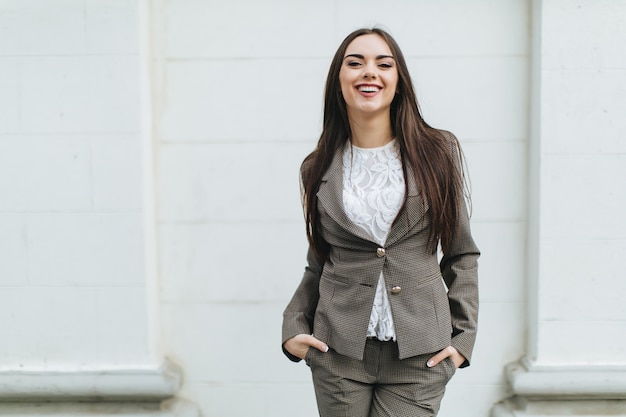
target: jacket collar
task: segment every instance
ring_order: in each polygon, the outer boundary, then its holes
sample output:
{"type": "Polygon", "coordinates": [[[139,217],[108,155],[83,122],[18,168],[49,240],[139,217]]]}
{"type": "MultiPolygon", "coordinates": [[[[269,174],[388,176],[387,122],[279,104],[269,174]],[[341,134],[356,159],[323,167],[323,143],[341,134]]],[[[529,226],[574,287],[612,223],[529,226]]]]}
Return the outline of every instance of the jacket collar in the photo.
{"type": "MultiPolygon", "coordinates": [[[[349,233],[368,241],[372,240],[365,230],[352,222],[345,212],[343,205],[343,146],[336,151],[328,169],[322,178],[317,197],[330,217],[349,233]]],[[[427,204],[422,200],[414,175],[408,175],[407,183],[408,187],[408,194],[405,207],[398,214],[387,237],[386,246],[393,244],[400,239],[407,233],[421,220],[428,208],[427,204]]]]}

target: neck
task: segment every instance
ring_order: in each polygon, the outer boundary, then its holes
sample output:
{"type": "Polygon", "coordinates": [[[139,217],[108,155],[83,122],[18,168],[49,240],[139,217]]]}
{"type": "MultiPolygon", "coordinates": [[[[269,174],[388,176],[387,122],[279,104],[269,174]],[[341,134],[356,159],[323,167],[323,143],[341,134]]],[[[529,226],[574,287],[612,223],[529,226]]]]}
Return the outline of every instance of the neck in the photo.
{"type": "Polygon", "coordinates": [[[351,132],[351,143],[356,146],[363,148],[371,148],[383,146],[390,142],[393,138],[393,136],[389,114],[385,113],[375,117],[359,118],[349,117],[351,132]]]}

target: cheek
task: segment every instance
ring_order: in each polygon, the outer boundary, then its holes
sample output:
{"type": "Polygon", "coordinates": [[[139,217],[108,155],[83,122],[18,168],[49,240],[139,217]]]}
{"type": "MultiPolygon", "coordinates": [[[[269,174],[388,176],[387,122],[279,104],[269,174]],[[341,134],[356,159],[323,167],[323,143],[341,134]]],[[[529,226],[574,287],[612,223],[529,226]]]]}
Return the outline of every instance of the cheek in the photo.
{"type": "Polygon", "coordinates": [[[394,93],[394,95],[398,88],[398,76],[396,75],[392,77],[391,77],[388,85],[392,88],[389,89],[393,90],[394,93]]]}
{"type": "Polygon", "coordinates": [[[343,78],[340,77],[339,82],[340,80],[340,84],[341,94],[344,100],[350,99],[349,98],[352,91],[351,83],[343,78]]]}
{"type": "Polygon", "coordinates": [[[339,77],[340,86],[342,91],[346,90],[349,86],[349,80],[345,79],[347,78],[345,74],[342,72],[340,72],[339,77]]]}

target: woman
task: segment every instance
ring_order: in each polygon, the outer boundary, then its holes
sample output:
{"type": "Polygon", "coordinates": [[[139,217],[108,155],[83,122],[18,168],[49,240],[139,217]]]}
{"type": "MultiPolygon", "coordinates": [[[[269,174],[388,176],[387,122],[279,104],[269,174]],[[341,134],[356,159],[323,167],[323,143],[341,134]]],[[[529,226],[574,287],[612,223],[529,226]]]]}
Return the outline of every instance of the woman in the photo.
{"type": "Polygon", "coordinates": [[[475,340],[478,308],[477,268],[478,250],[471,236],[466,206],[462,156],[457,139],[449,132],[433,129],[421,117],[405,60],[395,40],[385,31],[378,29],[360,29],[350,34],[339,47],[331,64],[326,84],[323,130],[316,148],[303,162],[301,176],[307,237],[310,245],[304,277],[284,313],[283,328],[283,351],[293,361],[304,359],[311,368],[320,417],[436,416],[447,383],[458,367],[468,366],[475,340]],[[444,257],[438,262],[438,246],[444,257]]]}

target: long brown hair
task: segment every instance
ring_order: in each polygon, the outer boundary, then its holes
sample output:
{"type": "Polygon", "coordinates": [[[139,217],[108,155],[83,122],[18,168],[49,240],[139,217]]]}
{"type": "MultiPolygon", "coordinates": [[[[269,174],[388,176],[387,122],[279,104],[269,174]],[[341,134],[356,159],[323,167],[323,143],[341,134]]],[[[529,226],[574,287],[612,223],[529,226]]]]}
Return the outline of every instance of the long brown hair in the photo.
{"type": "MultiPolygon", "coordinates": [[[[378,28],[363,28],[353,32],[346,37],[337,50],[331,63],[326,82],[324,104],[323,129],[315,150],[304,159],[302,171],[303,203],[308,241],[317,256],[323,260],[328,254],[328,246],[319,233],[319,216],[316,197],[323,175],[329,167],[335,153],[351,136],[347,107],[340,89],[339,74],[347,47],[353,40],[362,35],[377,34],[387,43],[396,62],[398,73],[397,93],[391,104],[390,114],[393,133],[399,145],[405,179],[409,173],[414,176],[421,191],[421,196],[429,205],[431,224],[429,235],[429,247],[434,254],[440,241],[444,253],[449,246],[457,225],[459,212],[466,191],[463,165],[463,156],[457,140],[452,134],[447,135],[427,124],[421,115],[407,65],[398,44],[386,31],[378,28]]],[[[408,181],[405,181],[405,195],[408,195],[408,181]]]]}

